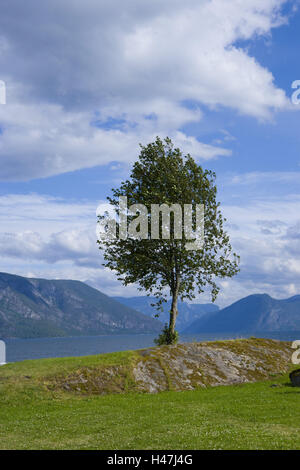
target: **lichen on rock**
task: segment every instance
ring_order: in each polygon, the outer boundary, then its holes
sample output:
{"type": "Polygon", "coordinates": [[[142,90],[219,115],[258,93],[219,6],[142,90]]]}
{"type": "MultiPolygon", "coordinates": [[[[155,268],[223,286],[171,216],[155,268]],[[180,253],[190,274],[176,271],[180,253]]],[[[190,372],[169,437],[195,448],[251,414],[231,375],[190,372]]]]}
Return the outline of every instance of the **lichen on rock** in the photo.
{"type": "Polygon", "coordinates": [[[200,343],[190,343],[156,347],[135,351],[132,361],[128,364],[117,366],[108,366],[92,369],[82,368],[71,375],[64,377],[56,378],[54,388],[58,388],[68,391],[97,394],[112,393],[123,393],[127,391],[135,391],[153,393],[169,390],[175,390],[179,391],[196,389],[201,387],[238,384],[268,379],[274,375],[287,372],[290,366],[292,350],[289,342],[266,339],[249,338],[251,339],[230,340],[200,343]]]}

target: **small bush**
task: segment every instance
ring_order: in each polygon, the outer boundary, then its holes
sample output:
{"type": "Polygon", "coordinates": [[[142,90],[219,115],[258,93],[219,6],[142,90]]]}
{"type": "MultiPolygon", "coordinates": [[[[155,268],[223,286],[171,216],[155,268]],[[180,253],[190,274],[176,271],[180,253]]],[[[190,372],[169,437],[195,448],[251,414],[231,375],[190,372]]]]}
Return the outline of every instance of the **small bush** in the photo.
{"type": "Polygon", "coordinates": [[[177,331],[171,332],[170,328],[169,328],[168,324],[165,324],[161,334],[154,341],[155,344],[159,346],[163,345],[167,345],[176,344],[178,341],[178,336],[179,336],[177,331]]]}

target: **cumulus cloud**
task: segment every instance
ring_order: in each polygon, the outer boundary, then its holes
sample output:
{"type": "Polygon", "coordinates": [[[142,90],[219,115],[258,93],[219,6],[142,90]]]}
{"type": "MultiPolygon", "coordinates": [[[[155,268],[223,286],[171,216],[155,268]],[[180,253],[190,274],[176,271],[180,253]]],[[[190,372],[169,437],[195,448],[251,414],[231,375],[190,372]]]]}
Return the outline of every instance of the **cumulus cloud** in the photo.
{"type": "Polygon", "coordinates": [[[102,261],[96,248],[96,238],[90,230],[82,231],[72,230],[66,231],[51,234],[49,239],[44,239],[39,233],[35,232],[27,231],[15,233],[0,233],[0,251],[2,256],[18,258],[24,261],[30,261],[34,260],[43,261],[50,264],[68,260],[78,266],[84,266],[97,268],[101,267],[102,261]]]}
{"type": "Polygon", "coordinates": [[[31,195],[9,195],[0,197],[0,255],[4,258],[15,258],[22,262],[37,261],[52,264],[67,261],[78,266],[84,266],[97,268],[101,267],[102,261],[96,242],[96,204],[84,202],[71,203],[58,198],[43,196],[33,194],[31,195]]]}
{"type": "Polygon", "coordinates": [[[26,231],[37,232],[44,235],[65,230],[80,230],[88,225],[94,224],[96,219],[96,208],[100,201],[94,203],[89,201],[72,201],[47,195],[42,195],[34,194],[9,194],[0,196],[0,228],[1,232],[19,232],[26,231]]]}
{"type": "Polygon", "coordinates": [[[282,220],[257,220],[257,224],[261,227],[260,229],[262,233],[266,235],[281,234],[283,230],[286,226],[286,223],[281,221],[282,220]]]}
{"type": "Polygon", "coordinates": [[[267,293],[277,298],[284,298],[300,292],[300,258],[299,233],[300,221],[299,217],[300,197],[288,194],[284,197],[254,198],[238,205],[223,205],[223,212],[230,222],[227,227],[234,250],[241,256],[240,273],[233,279],[221,282],[222,290],[220,297],[221,304],[227,304],[251,293],[267,293]]]}
{"type": "Polygon", "coordinates": [[[252,172],[240,174],[233,175],[227,178],[226,183],[232,185],[240,185],[244,186],[264,184],[264,185],[273,184],[288,184],[292,183],[299,184],[300,182],[300,171],[274,171],[264,172],[258,171],[260,172],[252,172]]]}
{"type": "MultiPolygon", "coordinates": [[[[72,202],[50,196],[34,194],[26,195],[10,194],[12,195],[0,196],[0,246],[1,270],[27,277],[35,277],[51,279],[74,279],[85,281],[109,295],[117,295],[123,292],[121,285],[116,279],[114,273],[102,267],[103,257],[96,244],[96,212],[98,207],[106,207],[106,203],[102,201],[89,202],[85,201],[72,202]]],[[[125,290],[135,296],[137,291],[135,286],[130,286],[125,290]]]]}
{"type": "MultiPolygon", "coordinates": [[[[242,42],[262,37],[271,37],[272,29],[288,22],[281,12],[286,0],[173,0],[142,2],[138,0],[121,1],[77,0],[53,0],[17,2],[13,0],[2,0],[0,20],[0,79],[6,82],[7,104],[0,107],[0,179],[21,181],[54,175],[113,162],[116,167],[133,161],[137,155],[139,142],[146,144],[158,135],[171,137],[178,146],[201,161],[231,154],[230,146],[235,138],[226,130],[221,130],[222,140],[200,142],[196,135],[185,133],[185,125],[205,120],[206,109],[215,110],[229,108],[237,113],[263,120],[270,119],[275,111],[290,109],[289,101],[282,90],[276,86],[271,72],[250,55],[242,42]]],[[[124,291],[111,272],[101,267],[102,259],[96,244],[96,209],[100,201],[67,201],[53,197],[29,194],[0,196],[0,256],[8,271],[31,276],[87,280],[108,294],[120,294],[124,291]]],[[[299,225],[297,221],[300,199],[291,193],[283,198],[259,198],[257,194],[255,200],[240,200],[223,206],[234,248],[241,256],[241,272],[234,280],[221,280],[222,292],[218,302],[225,305],[247,294],[259,291],[282,297],[300,292],[299,225]]],[[[243,186],[289,185],[300,183],[299,172],[239,174],[228,179],[227,183],[240,199],[243,186]]],[[[133,286],[125,288],[127,293],[137,294],[133,286]]]]}
{"type": "Polygon", "coordinates": [[[132,161],[136,156],[139,142],[146,143],[158,135],[168,135],[187,152],[200,159],[208,159],[230,154],[230,149],[207,142],[199,142],[195,136],[187,135],[181,130],[185,124],[202,120],[205,106],[212,108],[229,107],[240,113],[262,119],[269,119],[274,111],[289,108],[289,102],[283,91],[275,86],[272,74],[237,44],[239,40],[250,40],[263,35],[270,35],[271,31],[287,21],[281,14],[281,8],[287,0],[234,0],[227,2],[220,0],[170,0],[147,3],[133,0],[127,2],[90,0],[83,2],[71,0],[46,0],[39,4],[32,0],[22,3],[11,0],[2,0],[0,21],[0,53],[1,79],[7,83],[7,105],[0,107],[0,179],[5,180],[25,180],[52,175],[114,161],[132,161]],[[191,110],[190,102],[196,104],[191,110]]]}
{"type": "MultiPolygon", "coordinates": [[[[31,194],[33,195],[9,195],[0,197],[0,255],[2,259],[2,266],[9,272],[36,277],[78,279],[89,283],[110,295],[130,295],[137,295],[136,286],[122,287],[113,273],[102,266],[103,259],[96,243],[96,210],[98,206],[104,207],[106,203],[102,201],[89,202],[83,201],[71,202],[56,198],[31,194]]],[[[221,292],[217,302],[222,307],[250,293],[268,293],[276,298],[283,298],[300,292],[300,251],[299,247],[300,233],[300,198],[288,194],[280,198],[255,198],[241,204],[225,204],[221,206],[223,214],[228,220],[227,229],[230,235],[233,248],[241,257],[241,271],[234,279],[220,280],[221,292]]],[[[210,301],[209,296],[205,294],[196,299],[200,302],[210,301]]]]}
{"type": "MultiPolygon", "coordinates": [[[[163,135],[169,134],[177,145],[197,157],[206,160],[219,155],[231,155],[230,150],[199,142],[195,137],[186,135],[179,131],[171,131],[167,126],[161,127],[160,122],[141,124],[137,124],[132,131],[127,123],[120,128],[105,129],[101,127],[101,121],[97,120],[97,125],[93,124],[93,114],[86,112],[66,112],[60,105],[7,105],[5,109],[0,108],[0,120],[2,110],[2,118],[3,132],[0,136],[0,154],[1,160],[0,177],[4,180],[12,180],[16,181],[49,176],[70,171],[106,164],[112,161],[131,162],[135,160],[137,156],[139,141],[146,142],[154,140],[160,129],[163,135]]],[[[171,110],[176,114],[176,107],[171,110]]]]}

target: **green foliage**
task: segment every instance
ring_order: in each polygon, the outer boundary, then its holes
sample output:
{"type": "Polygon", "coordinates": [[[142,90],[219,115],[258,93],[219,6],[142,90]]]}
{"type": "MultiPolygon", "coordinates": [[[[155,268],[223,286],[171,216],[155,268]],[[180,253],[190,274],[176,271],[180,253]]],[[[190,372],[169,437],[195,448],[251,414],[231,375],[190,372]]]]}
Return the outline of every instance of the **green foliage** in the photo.
{"type": "MultiPolygon", "coordinates": [[[[196,291],[201,294],[206,287],[210,289],[212,301],[216,299],[219,289],[217,278],[233,277],[238,271],[239,258],[232,250],[228,235],[223,227],[224,221],[216,197],[217,191],[214,172],[202,169],[190,155],[183,156],[181,150],[175,147],[168,137],[163,142],[158,136],[154,142],[142,147],[138,160],[133,166],[129,179],[121,183],[119,189],[112,189],[112,197],[107,198],[118,214],[119,196],[127,197],[128,206],[135,204],[142,204],[147,208],[149,225],[148,238],[141,237],[122,239],[118,238],[108,241],[98,240],[99,248],[104,250],[104,265],[115,272],[124,285],[137,283],[140,289],[157,298],[158,310],[170,294],[174,301],[170,313],[170,329],[174,332],[177,313],[177,298],[193,300],[196,291]],[[187,250],[183,224],[183,239],[175,239],[174,234],[174,217],[171,217],[170,239],[150,239],[151,204],[178,204],[182,207],[186,204],[204,204],[204,246],[199,250],[187,250]]],[[[193,217],[193,229],[196,229],[196,217],[194,212],[193,217]]],[[[160,222],[159,231],[161,235],[163,227],[160,222]]],[[[129,216],[128,223],[136,217],[129,216]]]]}
{"type": "Polygon", "coordinates": [[[161,334],[157,337],[159,338],[154,339],[154,342],[157,346],[166,345],[176,344],[178,341],[178,331],[172,331],[168,325],[169,324],[165,324],[161,334]]]}

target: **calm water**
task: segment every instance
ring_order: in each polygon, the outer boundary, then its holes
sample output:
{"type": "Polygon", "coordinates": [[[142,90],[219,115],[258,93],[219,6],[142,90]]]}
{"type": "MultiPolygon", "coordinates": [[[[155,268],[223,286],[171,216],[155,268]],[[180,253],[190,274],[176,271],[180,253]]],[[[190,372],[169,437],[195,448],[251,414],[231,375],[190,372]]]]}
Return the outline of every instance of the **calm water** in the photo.
{"type": "MultiPolygon", "coordinates": [[[[56,338],[18,339],[6,339],[6,362],[14,362],[29,359],[33,359],[59,357],[66,357],[92,355],[96,354],[149,347],[153,346],[154,335],[107,335],[103,336],[95,336],[56,338]]],[[[196,335],[180,336],[180,342],[206,341],[220,339],[226,339],[243,337],[247,337],[250,335],[222,334],[194,334],[196,335]]],[[[294,331],[295,332],[278,333],[276,332],[272,333],[254,334],[258,337],[267,337],[277,339],[293,341],[300,338],[300,332],[294,331]]]]}

